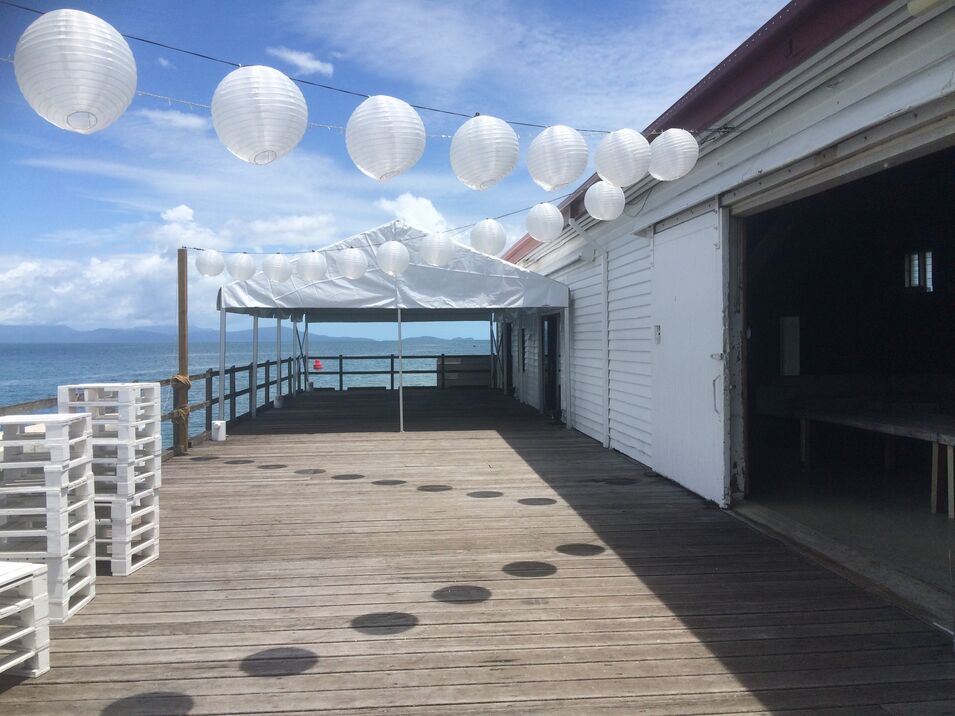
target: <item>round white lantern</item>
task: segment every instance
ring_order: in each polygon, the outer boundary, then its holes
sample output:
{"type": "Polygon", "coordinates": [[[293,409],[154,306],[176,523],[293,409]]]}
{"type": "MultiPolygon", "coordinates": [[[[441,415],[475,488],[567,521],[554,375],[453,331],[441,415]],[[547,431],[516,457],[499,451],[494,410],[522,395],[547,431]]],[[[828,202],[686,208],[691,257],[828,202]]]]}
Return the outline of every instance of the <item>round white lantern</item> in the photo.
{"type": "Polygon", "coordinates": [[[519,158],[519,145],[518,138],[512,127],[502,120],[495,117],[481,115],[468,120],[455,132],[451,143],[450,158],[453,171],[464,185],[475,190],[484,190],[493,186],[514,170],[519,158]]]}
{"type": "Polygon", "coordinates": [[[585,208],[593,218],[604,221],[611,221],[618,218],[623,212],[625,205],[625,197],[623,189],[604,181],[598,181],[587,189],[584,199],[585,208]]]}
{"type": "Polygon", "coordinates": [[[222,273],[225,267],[225,262],[224,258],[218,251],[212,250],[203,250],[198,252],[195,262],[195,266],[199,273],[205,276],[213,277],[222,273]]]}
{"type": "Polygon", "coordinates": [[[650,146],[651,152],[649,171],[654,178],[663,181],[671,181],[681,178],[690,172],[696,164],[699,154],[699,144],[689,131],[671,128],[662,133],[652,141],[650,146]]]}
{"type": "Polygon", "coordinates": [[[295,261],[294,268],[295,272],[303,281],[310,282],[321,280],[327,274],[327,263],[325,257],[319,252],[313,251],[300,257],[295,261]]]}
{"type": "Polygon", "coordinates": [[[379,267],[386,273],[392,276],[397,276],[404,272],[407,268],[410,262],[410,255],[407,248],[401,243],[397,241],[387,241],[379,246],[376,251],[376,256],[379,267]]]}
{"type": "Polygon", "coordinates": [[[252,256],[245,253],[240,253],[232,256],[227,263],[227,269],[231,277],[236,280],[246,280],[250,278],[255,274],[256,270],[255,262],[252,256]]]}
{"type": "Polygon", "coordinates": [[[422,239],[420,251],[422,259],[429,265],[437,267],[445,267],[453,260],[455,251],[454,244],[450,237],[440,234],[427,235],[422,239]]]}
{"type": "Polygon", "coordinates": [[[367,259],[365,255],[361,250],[354,248],[349,248],[340,252],[336,259],[337,266],[341,273],[348,278],[353,280],[361,278],[365,273],[367,269],[367,259]]]}
{"type": "Polygon", "coordinates": [[[212,98],[211,109],[213,125],[220,140],[227,149],[240,159],[258,165],[268,164],[290,152],[301,140],[307,127],[308,114],[306,102],[298,86],[278,70],[264,66],[245,66],[232,71],[219,83],[212,98]]]}
{"type": "Polygon", "coordinates": [[[650,163],[650,145],[643,135],[631,129],[622,129],[609,133],[597,147],[594,157],[596,172],[603,180],[619,187],[627,187],[637,182],[647,173],[650,163]]]}
{"type": "Polygon", "coordinates": [[[379,95],[364,100],[353,112],[347,123],[345,132],[346,146],[349,155],[359,170],[368,176],[379,181],[383,181],[398,175],[415,165],[423,154],[426,140],[424,125],[418,113],[407,103],[394,97],[379,95]]]}
{"type": "Polygon", "coordinates": [[[551,203],[540,203],[530,209],[527,216],[526,224],[529,235],[539,242],[546,243],[557,239],[563,231],[564,223],[564,218],[560,210],[551,203]]]}
{"type": "Polygon", "coordinates": [[[486,219],[477,223],[472,229],[470,235],[471,246],[478,251],[492,256],[500,253],[506,245],[507,236],[504,227],[497,221],[493,219],[486,219]]]}
{"type": "Polygon", "coordinates": [[[33,109],[42,117],[59,128],[83,134],[88,134],[104,129],[121,116],[134,97],[137,81],[137,68],[131,50],[123,37],[110,25],[96,16],[78,10],[61,9],[45,13],[26,29],[16,45],[14,56],[15,75],[22,94],[33,109]]]}
{"type": "Polygon", "coordinates": [[[526,161],[529,172],[535,183],[548,191],[555,191],[568,185],[580,176],[587,164],[588,150],[586,142],[578,131],[570,127],[562,125],[556,125],[547,128],[535,137],[529,148],[526,161]]]}
{"type": "Polygon", "coordinates": [[[262,266],[263,273],[272,281],[278,283],[282,283],[287,281],[291,278],[292,272],[292,268],[289,259],[281,253],[269,254],[263,261],[262,266]]]}

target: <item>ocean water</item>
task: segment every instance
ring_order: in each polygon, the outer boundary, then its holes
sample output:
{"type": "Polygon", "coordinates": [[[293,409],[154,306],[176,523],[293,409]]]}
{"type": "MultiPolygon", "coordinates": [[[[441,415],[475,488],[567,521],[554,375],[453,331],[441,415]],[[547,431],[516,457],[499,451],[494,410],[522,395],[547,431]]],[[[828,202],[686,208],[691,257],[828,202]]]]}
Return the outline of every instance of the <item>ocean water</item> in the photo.
{"type": "MultiPolygon", "coordinates": [[[[6,369],[0,377],[0,406],[55,396],[58,385],[89,382],[119,382],[161,380],[177,373],[178,357],[176,343],[131,343],[101,344],[66,343],[62,344],[0,344],[0,360],[6,369]]],[[[337,371],[338,355],[381,356],[373,360],[343,360],[345,370],[389,370],[391,354],[398,354],[396,341],[313,341],[309,348],[312,356],[320,356],[325,369],[337,371]]],[[[488,355],[488,340],[457,339],[446,341],[427,342],[419,340],[404,344],[404,370],[435,370],[436,359],[414,357],[424,355],[488,355]]],[[[218,344],[214,342],[190,343],[190,374],[196,374],[211,369],[218,371],[218,344]]],[[[226,366],[251,364],[252,342],[232,342],[227,345],[226,366]]],[[[389,386],[389,375],[353,375],[345,377],[345,387],[389,386]]],[[[339,388],[338,375],[318,371],[309,376],[317,387],[339,388]]],[[[435,385],[435,376],[426,374],[405,375],[405,385],[435,385]]],[[[259,362],[275,358],[275,342],[260,341],[259,362]]],[[[190,434],[201,432],[205,425],[204,411],[196,411],[190,418],[190,434]]],[[[195,403],[205,399],[205,381],[194,382],[189,401],[195,403]]],[[[172,408],[172,390],[162,389],[164,413],[172,408]]],[[[236,374],[236,387],[240,390],[248,386],[248,371],[236,374]]],[[[248,397],[237,398],[236,414],[248,411],[248,397]]],[[[171,444],[171,425],[167,422],[163,429],[164,445],[171,444]]],[[[291,342],[282,346],[283,359],[292,352],[291,342]]],[[[259,369],[259,383],[265,382],[264,369],[259,369]]],[[[214,392],[218,394],[218,378],[213,383],[214,392]]],[[[260,390],[259,405],[265,400],[260,390]]],[[[218,418],[218,407],[213,417],[218,418]]]]}

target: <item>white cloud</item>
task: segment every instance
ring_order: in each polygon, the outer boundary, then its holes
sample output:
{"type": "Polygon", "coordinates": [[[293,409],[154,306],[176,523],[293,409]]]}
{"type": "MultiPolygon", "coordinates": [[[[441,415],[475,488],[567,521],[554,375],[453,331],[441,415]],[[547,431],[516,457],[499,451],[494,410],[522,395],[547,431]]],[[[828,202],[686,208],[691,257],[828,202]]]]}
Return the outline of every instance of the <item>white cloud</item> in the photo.
{"type": "MultiPolygon", "coordinates": [[[[646,126],[785,4],[785,0],[737,0],[717,3],[710,0],[654,0],[614,8],[591,5],[578,17],[546,12],[547,5],[517,4],[488,0],[478,14],[469,6],[432,0],[408,0],[398,3],[370,0],[305,2],[290,0],[287,6],[305,37],[343,55],[350,63],[385,78],[418,85],[431,104],[468,113],[479,111],[515,120],[545,123],[561,122],[592,129],[646,126]]],[[[444,120],[425,116],[432,126],[444,120]]]]}
{"type": "Polygon", "coordinates": [[[255,244],[268,246],[285,245],[320,247],[342,237],[336,236],[336,224],[334,216],[330,214],[312,214],[273,217],[266,219],[257,219],[244,224],[233,223],[233,232],[248,236],[255,244]]]}
{"type": "Polygon", "coordinates": [[[185,223],[192,222],[194,218],[194,210],[185,204],[181,204],[173,208],[165,210],[161,213],[161,217],[164,221],[172,223],[185,223]]]}
{"type": "Polygon", "coordinates": [[[303,75],[319,74],[328,77],[332,76],[334,69],[333,64],[318,60],[311,52],[301,51],[280,46],[267,48],[266,53],[283,61],[295,67],[296,74],[303,75]]]}
{"type": "MultiPolygon", "coordinates": [[[[37,324],[62,323],[76,328],[131,327],[173,324],[176,316],[176,261],[173,255],[122,254],[78,260],[58,259],[31,259],[6,255],[0,265],[8,267],[0,271],[0,324],[37,324]]],[[[219,283],[195,279],[190,287],[190,304],[195,310],[196,325],[214,325],[215,292],[219,283]]]]}
{"type": "Polygon", "coordinates": [[[204,131],[212,125],[209,117],[197,114],[188,113],[176,110],[158,110],[142,109],[133,113],[145,118],[157,127],[181,130],[204,131]]]}
{"type": "Polygon", "coordinates": [[[175,65],[167,59],[163,57],[158,57],[157,61],[160,66],[165,69],[175,69],[175,65]]]}
{"type": "Polygon", "coordinates": [[[447,221],[435,207],[430,199],[405,192],[393,200],[382,198],[375,203],[377,207],[387,212],[396,218],[419,230],[432,232],[443,231],[448,228],[447,221]]]}

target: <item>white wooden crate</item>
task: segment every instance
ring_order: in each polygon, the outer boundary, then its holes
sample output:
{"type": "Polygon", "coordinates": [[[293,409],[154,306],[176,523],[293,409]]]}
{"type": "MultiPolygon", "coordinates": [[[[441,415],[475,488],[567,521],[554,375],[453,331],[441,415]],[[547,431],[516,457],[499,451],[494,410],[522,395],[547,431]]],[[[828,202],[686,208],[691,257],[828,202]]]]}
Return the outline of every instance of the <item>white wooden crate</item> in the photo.
{"type": "Polygon", "coordinates": [[[111,542],[103,543],[101,552],[97,556],[97,562],[104,565],[108,565],[109,574],[113,576],[127,576],[159,558],[159,538],[144,536],[144,539],[121,545],[111,542]]]}
{"type": "Polygon", "coordinates": [[[18,562],[0,562],[0,671],[22,676],[36,677],[49,670],[49,605],[47,595],[47,576],[45,566],[18,562]]]}
{"type": "Polygon", "coordinates": [[[93,406],[141,405],[158,404],[160,400],[160,386],[158,382],[150,383],[97,383],[79,384],[59,386],[58,391],[58,401],[61,411],[66,407],[93,406]]]}
{"type": "Polygon", "coordinates": [[[134,442],[124,443],[117,441],[104,439],[93,442],[93,462],[97,465],[108,465],[129,464],[150,457],[157,457],[161,455],[162,447],[162,439],[160,435],[139,439],[134,442]]]}
{"type": "Polygon", "coordinates": [[[142,439],[156,437],[161,435],[161,419],[157,417],[132,421],[122,421],[118,419],[96,419],[92,421],[92,431],[91,438],[95,444],[106,441],[124,444],[134,443],[142,439]]]}
{"type": "Polygon", "coordinates": [[[148,510],[159,505],[158,491],[153,489],[148,489],[135,493],[130,499],[110,498],[98,496],[95,500],[96,521],[105,520],[125,522],[146,514],[148,510]]]}

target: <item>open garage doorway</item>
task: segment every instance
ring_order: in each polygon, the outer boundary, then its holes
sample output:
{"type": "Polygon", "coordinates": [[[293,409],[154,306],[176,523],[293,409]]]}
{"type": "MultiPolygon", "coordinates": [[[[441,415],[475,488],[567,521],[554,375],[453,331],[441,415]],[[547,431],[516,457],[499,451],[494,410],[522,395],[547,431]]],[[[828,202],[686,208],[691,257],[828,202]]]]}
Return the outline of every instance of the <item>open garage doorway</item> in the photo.
{"type": "Polygon", "coordinates": [[[895,584],[886,585],[951,625],[952,578],[950,556],[953,525],[950,447],[955,440],[955,150],[947,149],[740,220],[740,278],[742,310],[743,460],[745,467],[743,514],[749,510],[769,526],[827,540],[897,576],[895,584]]]}

